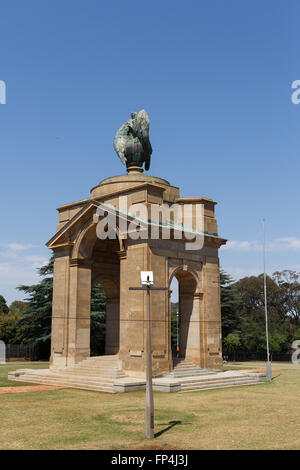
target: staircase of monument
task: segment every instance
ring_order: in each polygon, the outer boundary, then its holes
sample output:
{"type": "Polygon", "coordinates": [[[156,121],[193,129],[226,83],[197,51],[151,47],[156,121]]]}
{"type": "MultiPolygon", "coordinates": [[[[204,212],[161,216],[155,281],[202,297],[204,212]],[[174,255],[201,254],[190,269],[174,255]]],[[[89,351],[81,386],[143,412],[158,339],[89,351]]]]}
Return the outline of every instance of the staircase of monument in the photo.
{"type": "Polygon", "coordinates": [[[196,391],[220,388],[258,384],[266,380],[266,374],[248,371],[222,371],[202,369],[192,362],[182,359],[178,359],[173,361],[173,371],[163,377],[155,379],[153,382],[155,390],[162,391],[177,391],[181,392],[196,391]]]}
{"type": "Polygon", "coordinates": [[[114,383],[120,379],[128,377],[122,369],[122,362],[115,356],[99,356],[97,357],[91,357],[71,367],[55,371],[47,369],[40,370],[26,369],[21,369],[15,372],[9,374],[9,379],[17,381],[35,383],[39,383],[64,387],[75,388],[115,393],[114,383]]]}
{"type": "Polygon", "coordinates": [[[190,376],[199,376],[213,374],[216,372],[210,370],[201,368],[192,362],[185,359],[179,358],[175,358],[177,359],[173,359],[173,368],[172,372],[169,373],[168,376],[174,378],[178,378],[190,376]]]}
{"type": "MultiPolygon", "coordinates": [[[[113,393],[145,389],[145,379],[136,377],[128,376],[122,369],[122,363],[117,356],[100,356],[88,358],[73,366],[55,371],[47,369],[20,369],[13,372],[9,372],[8,376],[9,380],[30,383],[34,383],[58,386],[64,388],[73,388],[113,393]]],[[[248,371],[219,371],[202,369],[192,362],[180,359],[174,362],[172,371],[165,376],[153,378],[153,386],[154,390],[167,392],[185,392],[257,384],[266,381],[266,374],[248,371]]]]}

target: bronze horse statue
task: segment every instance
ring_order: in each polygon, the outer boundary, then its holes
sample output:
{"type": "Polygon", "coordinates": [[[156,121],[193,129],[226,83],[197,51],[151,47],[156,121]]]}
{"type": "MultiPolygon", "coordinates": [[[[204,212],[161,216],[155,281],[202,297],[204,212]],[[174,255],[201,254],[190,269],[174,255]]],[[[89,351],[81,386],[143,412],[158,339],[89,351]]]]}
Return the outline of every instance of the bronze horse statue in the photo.
{"type": "Polygon", "coordinates": [[[152,153],[152,149],[149,137],[149,132],[150,122],[148,114],[146,110],[142,110],[137,113],[135,112],[131,113],[131,118],[127,122],[123,124],[115,135],[113,144],[116,152],[124,165],[125,163],[128,169],[133,166],[142,168],[144,162],[145,164],[145,170],[149,170],[150,164],[150,158],[152,153]]]}

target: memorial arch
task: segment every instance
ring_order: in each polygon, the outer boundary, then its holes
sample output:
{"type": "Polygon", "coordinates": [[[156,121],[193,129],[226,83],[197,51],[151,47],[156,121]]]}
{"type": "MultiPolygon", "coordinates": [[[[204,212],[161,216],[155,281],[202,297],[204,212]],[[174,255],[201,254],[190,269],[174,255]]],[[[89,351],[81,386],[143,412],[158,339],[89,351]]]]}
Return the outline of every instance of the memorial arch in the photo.
{"type": "Polygon", "coordinates": [[[146,370],[152,359],[153,385],[157,391],[183,391],[223,386],[254,383],[266,380],[257,374],[231,373],[218,374],[217,369],[222,369],[220,282],[218,250],[227,241],[218,235],[214,200],[203,197],[181,197],[178,187],[161,178],[143,174],[143,163],[149,171],[152,149],[149,136],[149,118],[145,109],[131,114],[131,118],[121,126],[114,138],[114,147],[122,163],[126,165],[128,174],[107,178],[91,189],[90,196],[83,200],[63,205],[58,208],[59,221],[54,235],[47,244],[54,254],[53,298],[50,369],[38,370],[22,369],[8,374],[12,380],[41,383],[113,393],[144,389],[146,370]],[[106,337],[104,355],[91,357],[90,339],[91,333],[91,289],[98,281],[106,292],[106,337]],[[179,342],[180,364],[173,363],[171,336],[171,281],[176,278],[178,282],[179,298],[179,342]],[[149,294],[139,288],[141,271],[153,271],[155,288],[149,294]],[[151,351],[146,351],[146,345],[151,343],[151,351]],[[110,220],[116,222],[110,227],[110,220]]]}
{"type": "MultiPolygon", "coordinates": [[[[140,285],[140,270],[154,271],[155,285],[170,288],[171,281],[175,276],[179,284],[180,312],[180,352],[183,358],[190,360],[199,366],[218,368],[222,365],[220,299],[218,249],[224,242],[217,234],[216,221],[214,217],[214,201],[203,198],[180,198],[178,189],[162,179],[132,172],[130,174],[107,179],[91,190],[91,198],[59,207],[59,222],[56,233],[47,245],[55,253],[53,301],[51,368],[55,370],[72,366],[90,357],[90,313],[91,287],[98,281],[103,287],[107,297],[105,354],[118,357],[124,370],[141,374],[145,373],[146,298],[143,292],[129,291],[129,287],[140,285]],[[99,203],[119,211],[120,197],[127,198],[129,205],[144,204],[148,207],[154,204],[173,203],[184,205],[199,203],[204,205],[205,234],[203,247],[199,250],[185,250],[185,240],[176,238],[172,232],[170,239],[159,238],[154,240],[150,238],[124,239],[119,236],[119,224],[115,229],[115,237],[111,239],[100,239],[97,235],[97,225],[101,218],[98,214],[99,203]]],[[[157,291],[152,295],[151,304],[152,355],[154,373],[169,372],[173,366],[170,336],[170,305],[168,291],[157,291]]]]}

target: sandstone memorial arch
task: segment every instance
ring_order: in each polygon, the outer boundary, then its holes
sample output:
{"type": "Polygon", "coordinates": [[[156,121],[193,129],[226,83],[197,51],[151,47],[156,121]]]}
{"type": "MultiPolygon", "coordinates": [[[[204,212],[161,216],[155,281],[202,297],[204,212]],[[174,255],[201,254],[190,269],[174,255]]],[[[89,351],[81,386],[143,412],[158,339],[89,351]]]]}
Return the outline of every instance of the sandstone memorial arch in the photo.
{"type": "Polygon", "coordinates": [[[102,284],[107,298],[105,355],[118,357],[124,370],[141,375],[145,374],[146,314],[146,297],[144,292],[130,291],[128,287],[140,285],[140,271],[154,271],[155,286],[168,287],[168,291],[157,291],[151,298],[151,322],[153,369],[155,374],[171,371],[173,367],[171,344],[170,286],[173,278],[178,279],[179,293],[180,356],[202,368],[222,368],[219,266],[218,249],[226,241],[218,236],[214,201],[203,197],[187,198],[180,197],[178,188],[164,179],[142,174],[140,168],[132,167],[127,174],[106,179],[92,189],[88,199],[64,205],[58,208],[59,220],[56,233],[46,245],[55,253],[54,271],[51,362],[51,369],[56,370],[73,366],[90,357],[90,312],[91,288],[96,281],[102,284]],[[114,239],[100,239],[97,235],[97,225],[101,218],[98,213],[99,202],[119,211],[120,200],[125,197],[130,208],[142,204],[151,209],[151,205],[176,204],[182,207],[197,204],[204,206],[204,241],[201,250],[186,249],[186,239],[176,239],[172,231],[169,239],[121,238],[117,224],[114,239]]]}
{"type": "Polygon", "coordinates": [[[153,271],[156,290],[152,290],[150,308],[151,352],[154,390],[174,392],[253,384],[267,380],[264,374],[246,371],[222,371],[220,280],[218,250],[227,241],[218,235],[214,200],[203,197],[180,197],[179,187],[170,184],[166,179],[143,173],[143,165],[149,171],[152,149],[149,138],[149,118],[145,109],[131,114],[131,118],[120,127],[114,138],[114,148],[121,161],[127,167],[127,174],[107,178],[91,189],[89,198],[58,207],[59,219],[55,234],[47,244],[55,256],[54,267],[50,369],[22,369],[8,373],[11,380],[48,384],[113,393],[144,389],[147,365],[146,352],[148,322],[145,290],[135,290],[140,284],[140,271],[153,271]],[[102,356],[91,356],[91,291],[95,283],[101,283],[106,295],[105,351],[102,356]],[[179,357],[172,358],[171,327],[171,291],[174,278],[178,280],[178,323],[179,357]]]}
{"type": "Polygon", "coordinates": [[[218,235],[214,200],[203,197],[181,197],[179,188],[162,178],[143,173],[143,165],[149,171],[152,151],[149,136],[149,118],[145,109],[131,114],[131,118],[120,127],[114,138],[114,148],[128,174],[107,178],[91,189],[89,198],[58,207],[59,219],[55,234],[46,245],[54,252],[53,296],[50,369],[20,369],[9,373],[9,380],[48,384],[113,393],[144,389],[147,366],[146,351],[148,323],[145,290],[136,290],[140,284],[140,271],[153,271],[155,288],[150,295],[150,322],[153,389],[166,392],[176,392],[252,384],[265,381],[265,374],[246,371],[222,371],[222,352],[219,261],[218,250],[227,241],[218,235]],[[103,356],[91,356],[91,292],[95,283],[101,283],[106,295],[105,336],[105,349],[103,356]],[[178,280],[178,315],[177,332],[179,357],[172,357],[171,328],[172,324],[171,305],[172,282],[178,280]]]}

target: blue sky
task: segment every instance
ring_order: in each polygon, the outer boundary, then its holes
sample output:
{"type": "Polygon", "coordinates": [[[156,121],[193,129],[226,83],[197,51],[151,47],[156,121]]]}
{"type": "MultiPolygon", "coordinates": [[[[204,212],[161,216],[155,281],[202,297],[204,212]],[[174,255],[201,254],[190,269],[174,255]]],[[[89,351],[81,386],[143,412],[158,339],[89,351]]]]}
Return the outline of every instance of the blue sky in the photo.
{"type": "Polygon", "coordinates": [[[299,173],[299,146],[300,106],[291,103],[291,83],[300,78],[299,2],[292,0],[262,1],[220,0],[131,2],[90,0],[12,0],[1,4],[0,29],[0,77],[7,85],[6,104],[0,106],[1,208],[0,257],[0,292],[9,302],[23,296],[14,289],[19,284],[36,282],[35,268],[45,262],[50,254],[44,244],[54,234],[57,221],[56,206],[88,197],[90,188],[106,177],[125,172],[112,147],[113,134],[132,112],[146,107],[150,117],[153,152],[150,173],[167,179],[173,184],[181,187],[181,196],[205,196],[218,201],[216,212],[220,234],[231,242],[220,252],[221,266],[236,278],[262,272],[261,219],[266,218],[267,258],[268,272],[286,268],[300,270],[299,173]]]}

